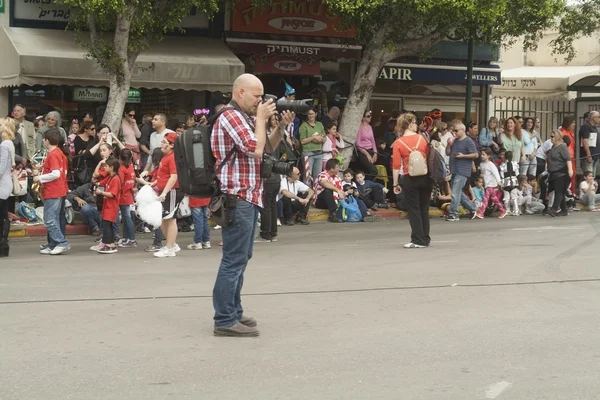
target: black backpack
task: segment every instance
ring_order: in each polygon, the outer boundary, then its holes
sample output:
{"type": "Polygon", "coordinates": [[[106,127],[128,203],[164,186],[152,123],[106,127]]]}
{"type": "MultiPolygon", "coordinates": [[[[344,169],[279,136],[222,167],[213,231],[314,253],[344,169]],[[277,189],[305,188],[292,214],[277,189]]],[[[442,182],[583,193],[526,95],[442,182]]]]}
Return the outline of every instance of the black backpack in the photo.
{"type": "Polygon", "coordinates": [[[207,126],[200,126],[187,129],[176,139],[174,149],[178,180],[181,191],[185,194],[200,198],[209,198],[214,196],[219,193],[220,189],[217,175],[222,167],[231,159],[235,152],[235,147],[229,152],[221,164],[217,172],[214,168],[216,161],[211,148],[211,135],[214,124],[223,112],[234,109],[232,107],[225,107],[209,119],[207,126]]]}

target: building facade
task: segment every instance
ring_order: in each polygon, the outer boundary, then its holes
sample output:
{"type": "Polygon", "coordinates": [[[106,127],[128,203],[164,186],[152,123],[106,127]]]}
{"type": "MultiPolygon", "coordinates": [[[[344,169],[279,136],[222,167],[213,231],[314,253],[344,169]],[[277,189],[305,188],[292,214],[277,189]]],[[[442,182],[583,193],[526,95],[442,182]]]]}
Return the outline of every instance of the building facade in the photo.
{"type": "MultiPolygon", "coordinates": [[[[0,47],[3,51],[5,61],[0,66],[0,112],[9,113],[15,104],[22,104],[28,109],[28,119],[55,109],[62,114],[65,121],[80,119],[87,113],[91,113],[97,121],[101,120],[108,97],[108,76],[95,60],[86,58],[85,50],[77,44],[73,32],[65,31],[66,25],[70,19],[70,9],[51,1],[35,2],[28,0],[10,0],[5,6],[0,33],[0,47]]],[[[230,91],[234,79],[244,71],[244,65],[227,47],[220,38],[224,22],[224,14],[218,15],[211,23],[204,14],[193,11],[183,20],[181,26],[187,30],[184,36],[167,36],[162,42],[151,45],[150,49],[139,56],[133,74],[128,102],[136,109],[138,116],[148,113],[164,112],[171,120],[185,121],[185,115],[197,108],[211,107],[222,101],[222,93],[230,91]]]]}

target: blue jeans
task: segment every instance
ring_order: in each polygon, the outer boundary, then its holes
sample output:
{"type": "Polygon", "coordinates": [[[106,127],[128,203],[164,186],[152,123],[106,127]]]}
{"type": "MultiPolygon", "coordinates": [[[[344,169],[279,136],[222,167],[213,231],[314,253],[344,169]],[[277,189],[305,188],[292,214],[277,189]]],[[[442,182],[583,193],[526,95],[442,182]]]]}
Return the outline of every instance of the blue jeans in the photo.
{"type": "Polygon", "coordinates": [[[57,246],[67,247],[69,244],[65,237],[66,227],[66,221],[64,209],[64,202],[65,198],[57,198],[53,199],[46,199],[43,201],[44,213],[44,225],[48,234],[48,244],[50,249],[53,249],[57,246]]]}
{"type": "Polygon", "coordinates": [[[89,226],[91,230],[99,229],[101,227],[102,223],[101,217],[96,205],[88,203],[81,208],[80,212],[85,223],[89,226]]]}
{"type": "MultiPolygon", "coordinates": [[[[131,213],[131,209],[130,205],[119,205],[121,216],[123,223],[123,239],[135,240],[135,231],[132,217],[131,213]]],[[[118,233],[118,227],[117,230],[118,233]]]]}
{"type": "MultiPolygon", "coordinates": [[[[309,163],[309,168],[313,181],[317,178],[318,175],[322,172],[323,166],[322,164],[323,154],[313,155],[315,152],[310,151],[308,152],[303,152],[302,155],[304,157],[308,157],[309,163]]],[[[306,175],[306,170],[305,173],[306,175]]]]}
{"type": "Polygon", "coordinates": [[[246,201],[238,200],[235,207],[229,209],[231,222],[227,228],[222,228],[223,248],[223,254],[213,292],[213,304],[215,311],[215,327],[230,327],[236,324],[243,315],[243,309],[241,303],[241,292],[244,280],[244,275],[248,262],[252,257],[254,239],[257,223],[258,207],[246,201]]]}
{"type": "Polygon", "coordinates": [[[477,210],[476,205],[468,199],[463,190],[467,181],[470,178],[457,174],[453,174],[451,182],[451,202],[449,215],[456,217],[458,216],[458,208],[459,204],[465,208],[473,212],[477,210]]]}
{"type": "Polygon", "coordinates": [[[162,247],[162,241],[164,238],[164,236],[160,227],[155,230],[154,229],[154,234],[153,245],[157,247],[162,247]]]}
{"type": "Polygon", "coordinates": [[[209,211],[208,206],[200,207],[191,208],[191,210],[194,226],[194,244],[203,243],[211,241],[210,240],[209,211]]]}

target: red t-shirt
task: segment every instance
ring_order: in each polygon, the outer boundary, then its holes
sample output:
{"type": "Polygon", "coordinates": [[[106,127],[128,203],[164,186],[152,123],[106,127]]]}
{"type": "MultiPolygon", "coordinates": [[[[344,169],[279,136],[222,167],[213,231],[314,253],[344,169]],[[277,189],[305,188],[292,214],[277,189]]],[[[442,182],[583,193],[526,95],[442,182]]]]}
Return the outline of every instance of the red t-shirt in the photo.
{"type": "MultiPolygon", "coordinates": [[[[156,187],[160,192],[164,189],[172,174],[177,174],[176,164],[174,158],[174,152],[171,152],[163,157],[160,163],[158,168],[157,179],[157,183],[156,187]]],[[[179,188],[178,182],[176,182],[172,189],[179,188]]]]}
{"type": "Polygon", "coordinates": [[[191,208],[204,207],[209,205],[211,199],[209,198],[199,198],[191,196],[189,196],[189,207],[191,208]]]}
{"type": "Polygon", "coordinates": [[[122,165],[119,169],[119,177],[122,183],[121,194],[119,205],[130,205],[134,203],[134,198],[133,189],[135,185],[135,180],[136,176],[134,170],[133,165],[130,164],[128,168],[122,165]]]}
{"type": "Polygon", "coordinates": [[[106,185],[106,189],[103,191],[113,194],[114,197],[110,198],[105,196],[103,200],[102,213],[102,219],[108,221],[112,222],[116,222],[118,216],[120,199],[121,195],[121,181],[119,176],[115,175],[109,179],[106,185]]]}
{"type": "Polygon", "coordinates": [[[56,148],[50,152],[49,152],[44,163],[42,174],[47,174],[55,170],[60,170],[60,177],[51,182],[45,183],[43,185],[43,199],[53,199],[65,197],[68,193],[67,184],[68,161],[64,153],[58,148],[56,148]]]}

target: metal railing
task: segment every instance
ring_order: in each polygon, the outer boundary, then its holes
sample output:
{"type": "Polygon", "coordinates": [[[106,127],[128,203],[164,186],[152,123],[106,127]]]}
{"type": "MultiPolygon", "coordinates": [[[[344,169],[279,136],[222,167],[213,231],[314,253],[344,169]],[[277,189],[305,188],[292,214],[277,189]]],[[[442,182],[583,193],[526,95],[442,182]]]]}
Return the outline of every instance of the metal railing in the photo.
{"type": "Polygon", "coordinates": [[[573,115],[576,113],[575,100],[542,100],[515,98],[494,98],[494,116],[499,119],[505,119],[517,115],[524,117],[532,117],[541,119],[540,133],[543,140],[548,139],[552,130],[557,128],[561,125],[563,118],[567,115],[573,115]]]}

